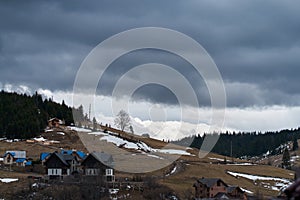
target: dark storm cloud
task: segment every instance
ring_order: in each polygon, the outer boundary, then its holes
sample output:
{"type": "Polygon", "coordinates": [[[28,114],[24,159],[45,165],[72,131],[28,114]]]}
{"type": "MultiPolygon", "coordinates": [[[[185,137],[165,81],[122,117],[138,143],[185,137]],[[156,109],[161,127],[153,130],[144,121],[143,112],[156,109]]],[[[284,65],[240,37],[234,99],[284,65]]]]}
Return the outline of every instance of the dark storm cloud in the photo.
{"type": "MultiPolygon", "coordinates": [[[[0,9],[0,83],[23,84],[36,88],[48,88],[52,90],[71,90],[77,70],[85,57],[93,47],[110,36],[128,29],[146,26],[159,26],[178,30],[190,36],[204,46],[216,63],[224,79],[228,97],[228,105],[242,107],[246,106],[283,104],[288,105],[299,105],[298,98],[300,94],[298,75],[300,71],[300,39],[299,12],[300,2],[294,1],[241,1],[237,0],[225,1],[210,0],[206,1],[183,1],[177,2],[171,1],[92,1],[86,2],[78,1],[1,1],[0,9]]],[[[145,51],[128,58],[124,57],[115,62],[100,84],[106,88],[103,94],[110,94],[117,79],[133,65],[156,61],[172,66],[188,77],[191,83],[203,105],[210,105],[209,94],[202,80],[194,82],[200,78],[193,73],[189,64],[171,55],[149,52],[145,51]]],[[[138,90],[134,97],[138,99],[146,99],[154,102],[175,103],[174,96],[160,88],[151,88],[138,90]]],[[[166,77],[162,73],[156,76],[166,77]]]]}

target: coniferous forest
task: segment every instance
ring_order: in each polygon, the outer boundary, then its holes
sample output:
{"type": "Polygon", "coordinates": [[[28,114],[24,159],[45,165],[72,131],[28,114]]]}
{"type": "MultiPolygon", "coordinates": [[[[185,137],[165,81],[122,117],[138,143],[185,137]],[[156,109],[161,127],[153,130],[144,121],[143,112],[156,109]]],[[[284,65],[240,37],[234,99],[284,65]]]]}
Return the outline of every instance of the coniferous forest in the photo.
{"type": "MultiPolygon", "coordinates": [[[[220,135],[219,139],[217,143],[212,150],[213,152],[227,156],[231,156],[231,152],[233,157],[252,156],[261,156],[266,153],[269,152],[270,155],[274,155],[282,153],[285,147],[279,147],[288,142],[296,143],[296,139],[300,139],[300,128],[296,129],[286,130],[271,132],[259,133],[261,132],[249,132],[227,133],[229,132],[218,134],[220,135]]],[[[180,140],[174,142],[174,143],[197,148],[199,149],[201,146],[205,137],[210,137],[209,133],[202,136],[198,135],[184,138],[180,140]]]]}
{"type": "MultiPolygon", "coordinates": [[[[36,136],[45,129],[47,125],[47,121],[51,118],[56,117],[60,119],[64,120],[66,125],[71,125],[69,124],[74,123],[72,111],[72,108],[66,105],[63,100],[61,104],[54,102],[50,99],[43,99],[41,95],[37,93],[31,96],[26,94],[9,93],[1,90],[0,95],[0,137],[5,137],[9,139],[26,139],[31,138],[36,136]]],[[[83,116],[83,110],[81,105],[78,109],[73,110],[83,116]]]]}

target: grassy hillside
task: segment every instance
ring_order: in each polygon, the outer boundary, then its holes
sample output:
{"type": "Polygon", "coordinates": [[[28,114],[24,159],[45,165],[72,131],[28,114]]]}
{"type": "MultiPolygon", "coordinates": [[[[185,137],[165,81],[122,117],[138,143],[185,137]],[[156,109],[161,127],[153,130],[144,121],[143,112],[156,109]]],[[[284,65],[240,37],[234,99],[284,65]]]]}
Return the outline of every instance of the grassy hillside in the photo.
{"type": "MultiPolygon", "coordinates": [[[[276,185],[276,181],[254,181],[241,177],[237,178],[227,173],[227,171],[237,172],[246,174],[284,178],[291,180],[294,178],[294,172],[271,166],[255,163],[255,165],[235,165],[221,164],[224,160],[231,161],[232,158],[210,152],[205,158],[198,158],[198,149],[187,149],[191,156],[186,155],[182,156],[175,162],[163,163],[168,161],[166,158],[172,158],[172,155],[168,155],[161,153],[155,153],[156,157],[150,157],[143,151],[132,149],[121,148],[112,143],[99,139],[104,136],[89,134],[86,132],[78,132],[68,129],[58,129],[53,131],[42,133],[42,137],[48,140],[52,140],[59,141],[59,143],[51,143],[49,146],[42,143],[27,143],[26,141],[12,142],[0,141],[0,154],[2,154],[7,150],[26,150],[29,158],[38,159],[40,152],[52,152],[61,148],[70,149],[78,149],[86,152],[100,149],[104,147],[109,149],[112,152],[121,150],[130,159],[123,159],[127,161],[120,164],[127,168],[132,164],[134,166],[138,165],[145,170],[149,161],[154,165],[158,165],[162,164],[162,167],[154,171],[147,173],[128,173],[121,171],[116,172],[117,177],[133,177],[138,175],[144,178],[149,177],[155,177],[159,183],[173,190],[175,194],[185,200],[194,193],[193,185],[196,180],[202,177],[211,178],[220,178],[230,185],[237,185],[243,188],[251,191],[255,194],[259,193],[265,196],[276,196],[279,192],[270,187],[276,185]],[[81,139],[84,135],[84,140],[81,139]],[[164,160],[158,158],[165,158],[164,160]],[[65,134],[60,134],[62,132],[65,134]]],[[[162,148],[166,146],[169,148],[185,150],[187,148],[176,145],[167,143],[154,139],[137,136],[126,133],[122,133],[119,137],[129,138],[133,141],[141,141],[145,143],[149,146],[156,149],[162,148]]],[[[19,173],[5,174],[0,170],[0,177],[21,177],[19,183],[26,187],[26,182],[24,179],[24,175],[19,173]]],[[[234,162],[240,164],[244,163],[249,161],[234,158],[234,162]]],[[[118,158],[124,158],[121,153],[118,158]]],[[[108,130],[113,132],[113,129],[108,130]]],[[[5,185],[10,187],[12,185],[5,185]]]]}

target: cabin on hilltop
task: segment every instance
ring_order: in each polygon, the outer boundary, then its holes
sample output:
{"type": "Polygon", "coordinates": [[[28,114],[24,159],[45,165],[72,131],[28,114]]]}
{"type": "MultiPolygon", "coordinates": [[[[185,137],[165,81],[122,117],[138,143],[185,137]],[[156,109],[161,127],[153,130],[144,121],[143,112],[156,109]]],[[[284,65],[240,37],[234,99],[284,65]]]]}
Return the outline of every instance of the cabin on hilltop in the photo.
{"type": "Polygon", "coordinates": [[[50,118],[52,119],[48,120],[48,127],[51,128],[57,128],[61,125],[64,125],[65,124],[64,121],[59,119],[55,117],[56,118],[50,118]]]}

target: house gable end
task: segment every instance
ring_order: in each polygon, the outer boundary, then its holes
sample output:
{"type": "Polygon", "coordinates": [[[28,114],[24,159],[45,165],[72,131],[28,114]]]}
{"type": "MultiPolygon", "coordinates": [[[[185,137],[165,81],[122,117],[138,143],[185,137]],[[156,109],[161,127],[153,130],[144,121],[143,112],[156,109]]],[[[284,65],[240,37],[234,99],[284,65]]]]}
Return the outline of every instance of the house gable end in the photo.
{"type": "Polygon", "coordinates": [[[69,165],[68,163],[59,156],[58,155],[57,153],[52,153],[54,154],[51,154],[45,162],[46,167],[49,168],[59,168],[68,167],[69,165]]]}

